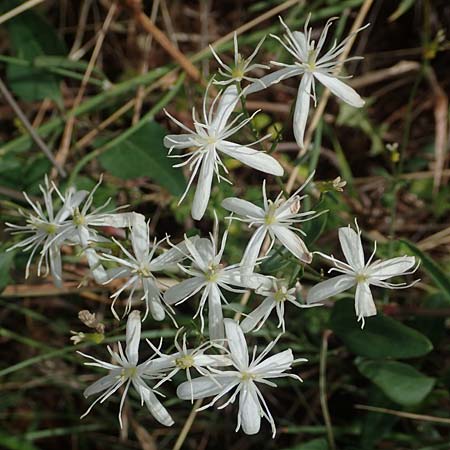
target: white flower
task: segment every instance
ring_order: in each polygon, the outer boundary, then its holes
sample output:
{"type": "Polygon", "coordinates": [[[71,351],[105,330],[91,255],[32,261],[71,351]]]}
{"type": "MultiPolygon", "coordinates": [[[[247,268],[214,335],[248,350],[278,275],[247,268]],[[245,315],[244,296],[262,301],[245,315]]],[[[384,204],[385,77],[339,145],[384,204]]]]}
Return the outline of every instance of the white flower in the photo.
{"type": "Polygon", "coordinates": [[[245,91],[246,95],[262,90],[262,85],[266,87],[291,77],[302,75],[302,77],[298,91],[293,122],[294,135],[299,146],[303,148],[303,140],[310,104],[311,96],[316,103],[315,80],[317,80],[343,101],[354,107],[362,107],[365,103],[356,91],[340,80],[335,74],[335,70],[354,58],[348,58],[341,62],[337,61],[337,57],[344,51],[346,44],[354,35],[365,27],[361,28],[354,33],[350,35],[339,44],[335,41],[329,50],[320,56],[328,31],[334,19],[330,19],[325,26],[316,45],[315,41],[311,40],[312,28],[308,28],[310,15],[305,23],[304,32],[291,31],[280,17],[281,22],[286,32],[284,36],[286,42],[274,35],[270,35],[279,41],[282,45],[293,57],[295,61],[292,65],[276,62],[271,63],[282,68],[261,78],[258,82],[251,85],[245,91]]]}
{"type": "Polygon", "coordinates": [[[307,303],[318,302],[347,290],[356,285],[355,304],[356,315],[362,322],[362,329],[364,325],[364,317],[376,316],[376,308],[369,285],[385,288],[396,289],[409,287],[420,281],[417,280],[409,284],[403,283],[396,284],[384,281],[392,277],[411,274],[417,270],[415,257],[406,256],[398,257],[386,260],[377,260],[372,263],[376,250],[376,241],[374,246],[374,250],[366,264],[361,239],[361,233],[356,224],[357,231],[353,230],[350,226],[339,228],[339,239],[346,262],[339,261],[332,256],[328,256],[318,252],[322,256],[332,262],[335,266],[329,272],[336,271],[343,274],[319,283],[311,288],[307,296],[307,303]]]}
{"type": "Polygon", "coordinates": [[[191,370],[194,369],[201,375],[208,376],[210,372],[210,367],[218,367],[231,365],[231,361],[227,355],[209,355],[204,352],[211,348],[215,348],[226,351],[220,344],[212,342],[206,342],[196,348],[190,349],[187,346],[186,334],[183,334],[181,346],[178,341],[178,336],[183,329],[180,329],[175,338],[174,344],[177,351],[170,355],[159,352],[157,348],[153,346],[153,350],[161,357],[152,360],[151,365],[151,369],[152,373],[159,373],[169,372],[153,387],[156,389],[174,376],[180,371],[185,370],[188,381],[192,381],[191,370]]]}
{"type": "Polygon", "coordinates": [[[108,346],[108,350],[113,360],[113,363],[105,362],[88,355],[78,352],[85,357],[93,361],[84,364],[94,366],[109,370],[109,374],[99,379],[84,391],[84,395],[86,398],[92,395],[102,393],[81,417],[82,418],[88,414],[96,403],[105,401],[120,388],[124,386],[119,409],[119,419],[120,425],[122,428],[122,420],[121,415],[124,402],[131,384],[140,396],[142,406],[145,403],[148,409],[158,422],[167,426],[171,426],[174,422],[168,412],[157,398],[154,391],[146,384],[145,379],[159,378],[150,374],[149,373],[148,367],[152,358],[138,365],[139,355],[139,347],[141,335],[141,321],[139,311],[132,311],[128,317],[126,331],[126,346],[124,352],[120,342],[118,343],[119,353],[115,352],[108,346]]]}
{"type": "Polygon", "coordinates": [[[233,36],[234,46],[234,63],[233,67],[227,66],[221,59],[210,44],[210,48],[213,55],[221,67],[217,71],[226,79],[222,81],[218,81],[214,80],[214,84],[219,85],[226,85],[234,83],[240,83],[244,80],[251,82],[258,82],[258,78],[250,77],[246,74],[256,69],[269,69],[268,66],[260,64],[251,64],[258,52],[266,37],[262,38],[251,55],[246,59],[243,58],[238,49],[237,34],[236,31],[233,36]]]}
{"type": "Polygon", "coordinates": [[[241,262],[243,274],[251,273],[255,265],[266,235],[269,234],[272,241],[268,253],[277,240],[295,256],[303,262],[309,264],[312,260],[312,256],[302,239],[295,232],[306,234],[301,230],[294,227],[295,224],[310,220],[317,216],[316,211],[300,212],[300,202],[306,196],[299,196],[300,192],[310,180],[314,173],[308,179],[289,199],[285,200],[280,193],[274,202],[267,199],[265,181],[263,183],[263,208],[259,207],[248,201],[237,198],[228,198],[222,201],[222,207],[241,217],[230,217],[250,224],[249,226],[256,226],[257,228],[248,243],[241,262]]]}
{"type": "Polygon", "coordinates": [[[261,417],[267,418],[271,426],[273,437],[276,433],[275,423],[258,385],[263,384],[276,388],[276,383],[268,380],[284,377],[289,377],[302,381],[297,375],[285,373],[295,361],[307,361],[303,360],[294,360],[292,351],[289,349],[267,358],[266,357],[278,340],[272,342],[256,357],[256,346],[251,361],[250,360],[246,341],[242,330],[236,322],[230,319],[225,319],[226,337],[234,370],[226,371],[213,370],[214,373],[207,377],[202,376],[189,382],[182,383],[177,390],[178,397],[182,399],[190,399],[193,391],[193,397],[197,399],[215,396],[211,402],[200,409],[205,409],[211,406],[228,393],[235,390],[228,401],[218,408],[223,408],[234,402],[239,394],[239,409],[236,432],[241,427],[246,434],[255,434],[259,432],[260,428],[261,417]]]}
{"type": "Polygon", "coordinates": [[[185,238],[185,242],[188,252],[186,256],[192,263],[191,267],[180,267],[191,277],[168,289],[165,294],[164,299],[170,305],[182,303],[197,293],[202,292],[198,309],[194,317],[200,316],[202,333],[204,328],[203,310],[208,301],[209,327],[209,335],[211,340],[219,340],[223,338],[223,321],[222,302],[228,303],[221,290],[239,293],[245,292],[242,288],[251,288],[255,289],[267,282],[267,278],[258,274],[250,274],[243,284],[240,269],[240,263],[224,267],[221,263],[228,233],[224,232],[220,248],[218,248],[216,240],[211,234],[210,239],[199,239],[194,242],[189,238],[185,238]]]}
{"type": "Polygon", "coordinates": [[[137,289],[143,289],[141,300],[145,300],[146,308],[145,319],[149,311],[154,319],[160,321],[165,318],[165,306],[160,288],[153,273],[168,270],[185,258],[185,248],[175,247],[155,257],[155,253],[162,242],[166,240],[150,242],[148,225],[145,221],[145,216],[134,213],[131,230],[131,242],[133,253],[129,252],[119,241],[113,239],[125,256],[121,257],[107,254],[102,255],[102,259],[113,261],[119,264],[119,269],[112,271],[112,277],[104,283],[119,278],[127,278],[126,283],[110,296],[113,300],[111,309],[115,317],[120,320],[114,308],[116,300],[124,290],[129,289],[130,293],[124,315],[131,311],[132,300],[137,289]]]}
{"type": "Polygon", "coordinates": [[[169,148],[169,156],[174,148],[179,149],[193,148],[193,151],[182,155],[170,155],[176,158],[187,158],[187,160],[173,167],[180,167],[188,164],[192,173],[185,192],[179,202],[184,199],[195,177],[199,174],[198,181],[191,212],[194,220],[200,220],[204,215],[210,196],[212,181],[214,173],[217,175],[218,181],[227,179],[220,174],[220,167],[227,173],[228,172],[219,155],[220,152],[230,157],[234,158],[251,167],[269,174],[280,176],[284,173],[283,169],[276,159],[261,151],[229,141],[228,139],[252,120],[253,116],[237,124],[243,113],[241,113],[227,125],[228,120],[238,101],[239,97],[236,86],[230,86],[215,98],[208,113],[206,108],[207,92],[203,101],[203,123],[199,121],[193,109],[193,116],[195,131],[191,130],[166,112],[166,114],[189,134],[169,135],[164,138],[164,145],[169,148]]]}
{"type": "Polygon", "coordinates": [[[73,208],[77,208],[87,195],[86,191],[76,192],[73,188],[66,190],[64,197],[54,183],[49,181],[45,176],[45,185],[40,187],[44,200],[45,209],[37,202],[33,202],[25,192],[22,193],[34,212],[25,212],[18,210],[25,217],[27,224],[22,226],[6,223],[13,234],[28,234],[29,236],[8,249],[10,251],[21,247],[25,251],[31,250],[26,266],[25,277],[28,279],[31,262],[37,250],[41,247],[37,270],[38,276],[42,274],[42,268],[44,264],[44,277],[50,272],[57,287],[62,287],[62,265],[60,248],[71,235],[67,233],[68,219],[73,208]],[[61,199],[62,203],[56,215],[53,205],[53,191],[61,199]]]}
{"type": "Polygon", "coordinates": [[[251,312],[241,321],[240,325],[245,334],[246,333],[254,330],[256,331],[260,329],[268,318],[274,308],[278,318],[278,328],[282,327],[282,331],[285,332],[285,322],[284,318],[285,312],[285,303],[288,302],[300,308],[303,308],[317,305],[301,305],[296,299],[295,293],[296,289],[295,287],[288,289],[285,283],[281,280],[273,279],[273,283],[270,288],[264,287],[258,290],[257,294],[264,296],[265,298],[260,305],[251,312]]]}

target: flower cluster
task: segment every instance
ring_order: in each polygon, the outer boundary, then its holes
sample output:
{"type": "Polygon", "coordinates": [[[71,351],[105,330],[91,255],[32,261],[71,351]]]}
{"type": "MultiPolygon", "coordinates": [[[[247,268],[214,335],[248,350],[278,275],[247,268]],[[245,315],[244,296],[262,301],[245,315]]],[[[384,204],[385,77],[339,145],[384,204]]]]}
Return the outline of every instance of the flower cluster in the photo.
{"type": "MultiPolygon", "coordinates": [[[[108,203],[99,208],[91,208],[97,185],[90,193],[69,187],[63,195],[47,177],[41,189],[44,197],[43,206],[24,194],[31,208],[25,215],[26,225],[8,224],[13,233],[26,234],[26,238],[11,247],[30,251],[25,273],[28,278],[33,257],[38,254],[37,275],[51,273],[57,287],[63,284],[62,247],[77,246],[86,259],[95,282],[113,287],[111,310],[116,319],[121,320],[115,306],[120,298],[125,306],[121,317],[127,316],[125,346],[108,347],[110,363],[82,353],[89,360],[86,364],[104,369],[109,372],[85,390],[84,396],[99,395],[83,416],[97,403],[102,403],[122,388],[118,419],[122,425],[122,409],[131,385],[156,420],[167,427],[175,423],[159,399],[159,388],[183,372],[187,379],[176,387],[178,398],[188,400],[212,398],[201,410],[212,406],[229,396],[218,408],[223,408],[239,399],[237,427],[249,435],[260,431],[261,417],[268,421],[275,437],[276,425],[263,394],[266,388],[275,386],[274,379],[286,377],[301,381],[300,376],[288,372],[296,362],[307,361],[295,358],[290,348],[269,356],[286,328],[285,308],[293,305],[299,308],[309,307],[354,287],[356,317],[364,324],[364,319],[377,313],[370,286],[395,289],[408,287],[414,284],[388,282],[390,278],[413,273],[417,268],[415,258],[406,256],[374,261],[376,246],[369,260],[365,261],[359,228],[343,227],[339,229],[339,239],[346,262],[320,252],[310,252],[305,242],[304,222],[313,220],[327,211],[303,210],[306,190],[314,187],[313,174],[288,198],[283,191],[272,201],[263,180],[261,201],[258,205],[237,197],[223,199],[222,208],[230,214],[226,220],[246,223],[254,232],[249,238],[239,263],[226,265],[227,229],[219,239],[218,219],[208,238],[186,236],[176,244],[167,236],[160,240],[150,237],[149,222],[142,214],[108,209],[108,203]],[[188,348],[188,334],[175,333],[175,353],[167,354],[147,340],[152,355],[140,363],[141,324],[149,315],[160,322],[168,315],[176,325],[176,306],[199,297],[194,319],[199,318],[202,341],[198,347],[188,348]],[[260,265],[275,251],[293,260],[299,265],[308,266],[316,254],[329,261],[340,275],[318,283],[309,289],[304,303],[294,280],[279,279],[262,271],[260,265]],[[257,348],[249,355],[246,335],[264,326],[275,309],[281,334],[257,355],[257,348]],[[224,317],[224,305],[228,305],[229,293],[243,293],[250,291],[264,299],[238,323],[239,313],[233,319],[224,317]],[[106,226],[128,229],[128,241],[102,236],[101,229],[106,226]],[[169,274],[179,281],[166,286],[162,281],[160,274],[169,274]],[[143,317],[135,307],[142,302],[145,306],[143,317]]],[[[166,114],[186,133],[166,135],[164,142],[171,157],[184,160],[175,167],[187,167],[191,174],[183,200],[196,177],[198,178],[191,211],[192,217],[199,221],[207,210],[214,176],[223,181],[228,170],[222,158],[233,158],[252,168],[269,175],[281,177],[285,170],[275,157],[255,147],[268,136],[247,144],[238,143],[235,135],[253,120],[245,110],[232,117],[238,104],[245,105],[245,97],[290,77],[301,75],[301,79],[295,108],[293,129],[298,145],[302,146],[311,98],[316,101],[315,79],[351,106],[360,107],[365,103],[357,93],[338,78],[336,72],[345,61],[338,60],[350,36],[340,44],[334,43],[328,51],[322,52],[331,22],[327,23],[317,43],[313,40],[308,18],[303,32],[292,31],[281,21],[286,33],[283,40],[274,36],[295,60],[291,64],[271,63],[282,68],[261,78],[250,77],[247,72],[266,69],[265,65],[252,63],[263,41],[246,61],[239,53],[236,34],[234,67],[228,67],[212,48],[213,54],[221,68],[222,81],[212,80],[216,85],[225,87],[209,104],[206,90],[200,117],[192,110],[192,130],[168,113],[166,114]]],[[[72,338],[76,343],[83,341],[83,332],[72,338]]],[[[340,191],[345,182],[333,182],[340,191]]]]}

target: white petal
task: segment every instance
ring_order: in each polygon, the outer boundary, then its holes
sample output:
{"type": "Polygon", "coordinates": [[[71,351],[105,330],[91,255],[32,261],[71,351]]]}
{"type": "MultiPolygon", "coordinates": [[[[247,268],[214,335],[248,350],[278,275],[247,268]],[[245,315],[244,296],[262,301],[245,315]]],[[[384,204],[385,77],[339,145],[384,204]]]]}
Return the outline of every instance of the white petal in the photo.
{"type": "Polygon", "coordinates": [[[284,169],[276,159],[264,152],[227,141],[222,141],[217,144],[217,149],[229,156],[234,158],[255,169],[263,172],[277,176],[282,176],[284,173],[284,169]]]}
{"type": "Polygon", "coordinates": [[[95,216],[90,219],[89,224],[93,226],[107,226],[119,228],[125,228],[133,226],[134,222],[136,219],[136,213],[114,213],[110,214],[104,214],[97,216],[95,216]]]}
{"type": "Polygon", "coordinates": [[[276,375],[285,371],[289,369],[294,359],[291,349],[287,349],[264,360],[255,367],[254,366],[253,372],[260,374],[266,378],[270,378],[270,374],[276,375]]]}
{"type": "Polygon", "coordinates": [[[88,262],[90,269],[91,273],[95,280],[99,284],[103,284],[108,280],[108,276],[106,271],[101,263],[101,261],[94,248],[84,248],[84,254],[88,262]]]}
{"type": "Polygon", "coordinates": [[[301,55],[302,59],[306,62],[308,58],[308,51],[309,51],[306,37],[304,33],[299,31],[293,31],[292,33],[294,37],[298,44],[301,51],[301,55]]]}
{"type": "Polygon", "coordinates": [[[215,152],[214,150],[209,150],[202,162],[202,163],[196,189],[191,211],[192,217],[196,220],[200,220],[203,216],[206,210],[209,201],[211,190],[212,180],[214,172],[215,152]]]}
{"type": "Polygon", "coordinates": [[[343,227],[338,230],[339,239],[343,252],[348,263],[356,272],[365,266],[364,255],[360,234],[350,227],[343,227]]]}
{"type": "MultiPolygon", "coordinates": [[[[141,395],[149,411],[156,420],[160,423],[166,426],[170,426],[175,423],[166,409],[161,403],[153,392],[147,387],[146,387],[142,381],[142,384],[139,384],[139,389],[138,391],[141,395]]],[[[136,383],[134,388],[137,388],[136,383]]]]}
{"type": "Polygon", "coordinates": [[[136,310],[133,310],[128,317],[126,328],[126,350],[125,352],[129,363],[133,365],[137,365],[138,360],[138,356],[139,346],[141,334],[141,321],[140,312],[136,310]]]}
{"type": "Polygon", "coordinates": [[[166,148],[169,148],[174,147],[179,149],[183,149],[188,148],[193,146],[192,135],[190,134],[180,134],[178,135],[166,135],[164,138],[163,143],[166,148]]]}
{"type": "Polygon", "coordinates": [[[319,302],[323,300],[336,295],[350,288],[356,284],[356,278],[345,275],[340,275],[321,282],[312,287],[309,291],[307,295],[307,303],[312,303],[319,302]]]}
{"type": "Polygon", "coordinates": [[[245,250],[240,264],[243,275],[247,275],[253,272],[255,265],[261,249],[263,243],[267,233],[267,230],[265,226],[260,226],[254,233],[250,239],[245,250]]]}
{"type": "Polygon", "coordinates": [[[262,90],[285,79],[301,74],[303,70],[295,66],[289,66],[276,71],[266,75],[248,86],[245,90],[245,96],[262,90]]]}
{"type": "Polygon", "coordinates": [[[369,266],[368,271],[369,276],[374,278],[378,280],[385,280],[392,277],[401,275],[406,272],[410,271],[411,268],[415,266],[416,261],[414,257],[403,256],[385,260],[387,261],[378,261],[369,266]]]}
{"type": "Polygon", "coordinates": [[[312,260],[312,254],[308,250],[305,244],[301,238],[297,234],[285,227],[278,225],[272,225],[271,230],[282,244],[285,247],[295,256],[303,262],[309,264],[312,260]]]}
{"type": "Polygon", "coordinates": [[[146,298],[147,304],[150,310],[151,314],[154,319],[158,321],[162,321],[165,317],[165,310],[161,300],[161,293],[159,289],[156,285],[153,279],[147,278],[143,279],[144,287],[146,298]]]}
{"type": "Polygon", "coordinates": [[[245,334],[253,330],[267,314],[269,314],[271,310],[275,307],[274,301],[270,298],[266,298],[260,305],[247,315],[244,320],[241,321],[240,325],[245,334]]]}
{"type": "Polygon", "coordinates": [[[193,399],[199,399],[217,395],[232,384],[238,384],[240,380],[235,376],[217,376],[212,379],[212,377],[200,377],[192,380],[192,382],[184,382],[177,387],[177,397],[184,400],[190,400],[193,393],[193,399]]]}
{"type": "Polygon", "coordinates": [[[167,304],[172,305],[184,299],[189,297],[198,289],[204,284],[204,280],[199,277],[194,277],[189,279],[185,280],[170,288],[165,292],[164,299],[167,304]]]}
{"type": "Polygon", "coordinates": [[[194,362],[195,366],[204,367],[208,366],[211,367],[217,367],[228,366],[232,364],[232,362],[228,356],[222,355],[212,355],[201,354],[194,356],[194,362]]]}
{"type": "Polygon", "coordinates": [[[223,200],[222,203],[222,207],[233,213],[237,214],[244,217],[259,218],[263,218],[265,214],[263,209],[259,207],[248,201],[242,199],[229,197],[223,200]]]}
{"type": "Polygon", "coordinates": [[[240,395],[239,404],[239,411],[240,421],[243,431],[248,435],[256,434],[259,432],[261,423],[261,409],[256,392],[256,388],[253,383],[248,383],[243,385],[240,395]]]}
{"type": "Polygon", "coordinates": [[[244,370],[248,368],[249,360],[248,349],[244,334],[241,328],[237,322],[231,319],[224,319],[225,331],[229,348],[233,359],[240,369],[244,370]]]}
{"type": "Polygon", "coordinates": [[[219,288],[214,284],[212,284],[209,289],[208,304],[209,330],[210,341],[219,340],[224,339],[224,334],[223,315],[220,294],[219,288]]]}
{"type": "Polygon", "coordinates": [[[57,244],[52,244],[49,249],[50,270],[53,278],[54,283],[56,287],[61,288],[62,286],[62,264],[60,248],[57,244]]]}
{"type": "Polygon", "coordinates": [[[178,263],[184,259],[187,252],[186,246],[184,242],[182,242],[175,247],[163,253],[156,258],[151,261],[150,266],[150,271],[162,271],[167,269],[178,263]]]}
{"type": "Polygon", "coordinates": [[[302,77],[301,82],[299,86],[295,108],[293,123],[293,130],[296,141],[299,147],[303,148],[304,144],[304,136],[310,105],[310,95],[311,87],[313,80],[313,76],[309,73],[305,73],[302,77]]]}
{"type": "Polygon", "coordinates": [[[222,94],[215,112],[213,122],[209,125],[211,126],[211,130],[215,130],[216,133],[224,129],[231,114],[234,110],[239,99],[239,96],[236,85],[233,85],[226,88],[222,94]]]}
{"type": "Polygon", "coordinates": [[[330,76],[320,72],[314,72],[314,76],[323,84],[335,95],[351,106],[358,107],[358,108],[363,106],[365,102],[354,89],[344,83],[336,77],[330,76]]]}
{"type": "Polygon", "coordinates": [[[358,283],[356,288],[355,301],[355,310],[357,318],[363,317],[367,317],[372,316],[377,314],[376,308],[369,285],[368,283],[358,283]]]}
{"type": "MultiPolygon", "coordinates": [[[[203,263],[203,265],[198,266],[202,268],[205,267],[206,269],[209,264],[215,257],[213,245],[210,239],[200,238],[195,243],[195,248],[203,263]]],[[[197,263],[197,258],[196,261],[197,263]]]]}
{"type": "Polygon", "coordinates": [[[136,214],[134,219],[132,228],[131,233],[131,241],[135,256],[136,256],[137,260],[141,262],[145,259],[149,252],[149,240],[148,227],[144,216],[140,214],[136,214]]]}
{"type": "Polygon", "coordinates": [[[95,394],[99,393],[108,389],[112,386],[117,382],[117,374],[112,375],[110,374],[101,378],[86,388],[83,393],[84,397],[88,397],[95,394]]]}

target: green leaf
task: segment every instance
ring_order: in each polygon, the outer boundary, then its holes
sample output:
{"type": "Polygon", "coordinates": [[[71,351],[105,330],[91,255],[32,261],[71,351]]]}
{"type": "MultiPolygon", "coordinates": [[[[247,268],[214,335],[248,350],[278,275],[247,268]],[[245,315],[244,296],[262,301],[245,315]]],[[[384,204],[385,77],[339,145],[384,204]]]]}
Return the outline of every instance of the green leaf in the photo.
{"type": "Polygon", "coordinates": [[[291,447],[283,449],[284,450],[328,450],[329,448],[327,441],[323,438],[317,438],[319,439],[314,439],[308,442],[304,443],[291,447]]]}
{"type": "MultiPolygon", "coordinates": [[[[26,11],[26,12],[8,21],[7,24],[12,50],[16,57],[32,62],[37,58],[44,55],[63,55],[66,51],[64,46],[53,27],[44,19],[38,14],[33,11],[26,11]]],[[[60,93],[57,78],[41,68],[35,67],[28,67],[15,64],[8,64],[6,72],[9,85],[12,91],[23,100],[30,101],[35,101],[50,98],[56,100],[60,99],[60,93]]]]}
{"type": "Polygon", "coordinates": [[[415,1],[416,0],[401,0],[396,10],[388,17],[388,21],[392,22],[396,20],[404,14],[414,5],[415,1]]]}
{"type": "Polygon", "coordinates": [[[357,363],[358,370],[382,390],[388,398],[399,404],[407,406],[415,405],[423,401],[425,397],[429,394],[435,383],[435,379],[427,376],[418,371],[413,367],[407,364],[395,361],[376,361],[366,360],[357,363]]]}
{"type": "Polygon", "coordinates": [[[342,340],[349,350],[358,355],[376,359],[379,358],[397,358],[401,359],[412,358],[424,355],[428,353],[432,350],[433,346],[429,339],[417,331],[389,317],[385,316],[380,313],[376,316],[367,318],[364,329],[361,329],[354,312],[354,300],[350,299],[344,299],[336,302],[333,308],[330,319],[330,326],[336,335],[342,340]]]}
{"type": "Polygon", "coordinates": [[[172,161],[167,156],[167,150],[163,145],[163,139],[167,131],[156,122],[149,122],[139,128],[125,139],[114,145],[99,157],[100,162],[104,169],[113,175],[123,179],[131,179],[144,176],[147,176],[164,187],[175,196],[181,195],[186,186],[184,177],[181,170],[172,167],[172,161]]]}
{"type": "Polygon", "coordinates": [[[14,250],[9,252],[1,252],[0,255],[0,294],[10,282],[10,277],[9,273],[14,259],[14,250]]]}
{"type": "Polygon", "coordinates": [[[414,255],[420,259],[425,270],[435,283],[442,291],[448,300],[450,301],[450,279],[445,273],[441,267],[429,256],[423,252],[417,247],[412,243],[406,240],[401,240],[401,242],[407,246],[414,255]]]}

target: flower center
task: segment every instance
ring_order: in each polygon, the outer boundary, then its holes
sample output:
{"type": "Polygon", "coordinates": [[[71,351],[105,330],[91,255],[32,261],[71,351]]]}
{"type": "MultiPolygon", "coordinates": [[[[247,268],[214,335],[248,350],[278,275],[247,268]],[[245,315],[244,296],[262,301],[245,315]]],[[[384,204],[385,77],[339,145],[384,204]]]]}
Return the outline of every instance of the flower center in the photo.
{"type": "Polygon", "coordinates": [[[255,379],[256,377],[256,375],[250,372],[244,371],[242,371],[240,375],[241,375],[242,382],[243,381],[250,381],[255,379]]]}
{"type": "Polygon", "coordinates": [[[357,283],[363,283],[367,281],[368,277],[368,276],[363,273],[360,273],[356,275],[356,279],[357,283]]]}
{"type": "Polygon", "coordinates": [[[50,223],[45,223],[40,222],[32,224],[37,228],[37,229],[42,231],[49,235],[55,234],[58,228],[56,224],[50,223]]]}
{"type": "Polygon", "coordinates": [[[213,265],[209,266],[208,270],[205,274],[205,277],[208,282],[213,282],[211,283],[217,282],[219,275],[220,269],[220,265],[213,265]]]}
{"type": "Polygon", "coordinates": [[[269,200],[269,207],[267,212],[266,213],[264,221],[266,225],[271,225],[277,222],[276,215],[275,217],[275,213],[277,206],[277,205],[269,200]]]}
{"type": "Polygon", "coordinates": [[[316,68],[316,52],[313,47],[312,49],[309,50],[308,55],[307,64],[308,68],[310,71],[314,71],[316,68]]]}
{"type": "Polygon", "coordinates": [[[80,212],[78,208],[76,208],[73,214],[73,222],[76,226],[80,226],[85,224],[85,218],[80,212]]]}
{"type": "Polygon", "coordinates": [[[142,263],[138,269],[137,268],[136,272],[140,277],[147,278],[151,277],[151,271],[147,263],[142,263]]]}
{"type": "Polygon", "coordinates": [[[180,368],[181,369],[187,369],[193,366],[194,364],[194,358],[190,355],[186,355],[176,359],[175,362],[176,366],[180,368]]]}
{"type": "Polygon", "coordinates": [[[274,293],[274,297],[275,301],[280,303],[285,301],[286,299],[286,290],[283,288],[281,288],[274,293]]]}
{"type": "Polygon", "coordinates": [[[241,81],[244,75],[244,70],[243,61],[241,56],[239,53],[238,58],[238,60],[236,66],[233,68],[231,73],[232,77],[238,81],[241,81]]]}
{"type": "Polygon", "coordinates": [[[134,367],[123,368],[121,372],[121,377],[124,379],[128,379],[132,378],[136,375],[137,371],[137,367],[133,366],[134,367]]]}

